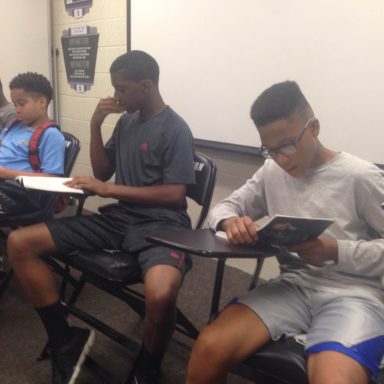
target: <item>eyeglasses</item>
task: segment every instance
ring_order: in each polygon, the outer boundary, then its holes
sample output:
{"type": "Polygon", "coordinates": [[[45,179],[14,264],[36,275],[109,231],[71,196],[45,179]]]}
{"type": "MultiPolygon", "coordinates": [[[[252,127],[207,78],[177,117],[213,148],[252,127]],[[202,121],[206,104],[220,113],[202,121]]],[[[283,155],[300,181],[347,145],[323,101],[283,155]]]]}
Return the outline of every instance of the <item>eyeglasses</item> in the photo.
{"type": "Polygon", "coordinates": [[[280,153],[289,156],[295,154],[297,150],[297,147],[296,149],[298,143],[302,137],[305,131],[315,120],[315,118],[310,118],[305,124],[303,128],[300,132],[292,142],[293,143],[286,144],[278,148],[272,149],[266,148],[265,146],[261,146],[260,151],[260,153],[264,158],[269,159],[275,159],[278,155],[280,153]]]}

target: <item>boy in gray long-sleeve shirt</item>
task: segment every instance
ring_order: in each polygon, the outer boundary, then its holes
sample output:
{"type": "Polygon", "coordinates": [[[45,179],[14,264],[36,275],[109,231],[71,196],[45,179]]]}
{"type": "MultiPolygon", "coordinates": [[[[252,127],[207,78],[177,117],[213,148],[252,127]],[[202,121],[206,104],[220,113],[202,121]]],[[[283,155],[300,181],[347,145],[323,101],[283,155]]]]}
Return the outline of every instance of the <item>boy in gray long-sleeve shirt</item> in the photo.
{"type": "Polygon", "coordinates": [[[188,383],[224,383],[228,369],[256,351],[268,341],[304,332],[308,333],[306,348],[308,356],[308,375],[310,383],[368,383],[371,376],[377,375],[378,367],[384,352],[384,292],[381,278],[384,274],[384,212],[380,205],[384,200],[384,175],[375,165],[344,152],[338,153],[323,147],[318,138],[320,125],[307,101],[296,83],[287,81],[270,87],[259,96],[252,107],[251,116],[258,130],[262,144],[261,150],[266,162],[247,183],[215,207],[210,213],[210,226],[215,230],[225,230],[230,241],[236,244],[245,244],[257,241],[255,220],[267,215],[280,214],[305,217],[330,217],[335,221],[320,237],[303,243],[288,246],[279,257],[281,275],[259,287],[225,309],[216,320],[203,331],[194,347],[188,369],[188,383]]]}

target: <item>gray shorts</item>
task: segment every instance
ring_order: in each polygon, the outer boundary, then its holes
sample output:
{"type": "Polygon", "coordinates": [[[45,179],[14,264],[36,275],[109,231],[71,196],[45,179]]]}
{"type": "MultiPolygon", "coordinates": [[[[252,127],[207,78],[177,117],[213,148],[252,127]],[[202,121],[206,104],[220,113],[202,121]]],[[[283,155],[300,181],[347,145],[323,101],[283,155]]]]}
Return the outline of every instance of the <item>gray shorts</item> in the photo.
{"type": "Polygon", "coordinates": [[[335,341],[347,346],[355,345],[363,341],[384,335],[384,304],[377,299],[350,289],[331,288],[326,290],[315,290],[295,285],[284,280],[276,279],[259,286],[237,301],[244,304],[257,313],[267,327],[273,340],[277,340],[283,336],[292,336],[303,333],[308,333],[306,349],[316,344],[331,341],[335,341]]]}

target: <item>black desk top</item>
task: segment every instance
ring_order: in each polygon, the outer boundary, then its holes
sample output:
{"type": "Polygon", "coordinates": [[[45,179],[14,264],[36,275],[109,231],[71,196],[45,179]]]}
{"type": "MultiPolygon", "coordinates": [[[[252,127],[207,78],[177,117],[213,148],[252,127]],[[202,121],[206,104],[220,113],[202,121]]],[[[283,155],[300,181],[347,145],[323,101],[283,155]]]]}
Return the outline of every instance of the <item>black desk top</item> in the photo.
{"type": "Polygon", "coordinates": [[[225,239],[219,238],[209,229],[202,229],[198,230],[182,230],[178,231],[172,230],[162,230],[153,232],[146,239],[151,242],[190,253],[208,257],[227,258],[253,258],[274,256],[279,253],[279,248],[272,246],[259,244],[255,245],[235,245],[228,243],[225,239]]]}

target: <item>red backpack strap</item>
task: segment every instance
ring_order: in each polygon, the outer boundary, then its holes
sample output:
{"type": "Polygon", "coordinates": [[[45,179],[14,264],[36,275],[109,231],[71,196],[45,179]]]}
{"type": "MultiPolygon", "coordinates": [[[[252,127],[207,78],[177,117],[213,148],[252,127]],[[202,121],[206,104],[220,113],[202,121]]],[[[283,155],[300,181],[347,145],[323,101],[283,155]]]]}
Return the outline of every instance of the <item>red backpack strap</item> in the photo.
{"type": "Polygon", "coordinates": [[[34,131],[28,145],[28,153],[29,161],[34,171],[41,172],[41,164],[39,156],[39,144],[41,137],[47,128],[54,127],[60,130],[59,126],[55,122],[51,121],[47,121],[37,128],[34,131]]]}

